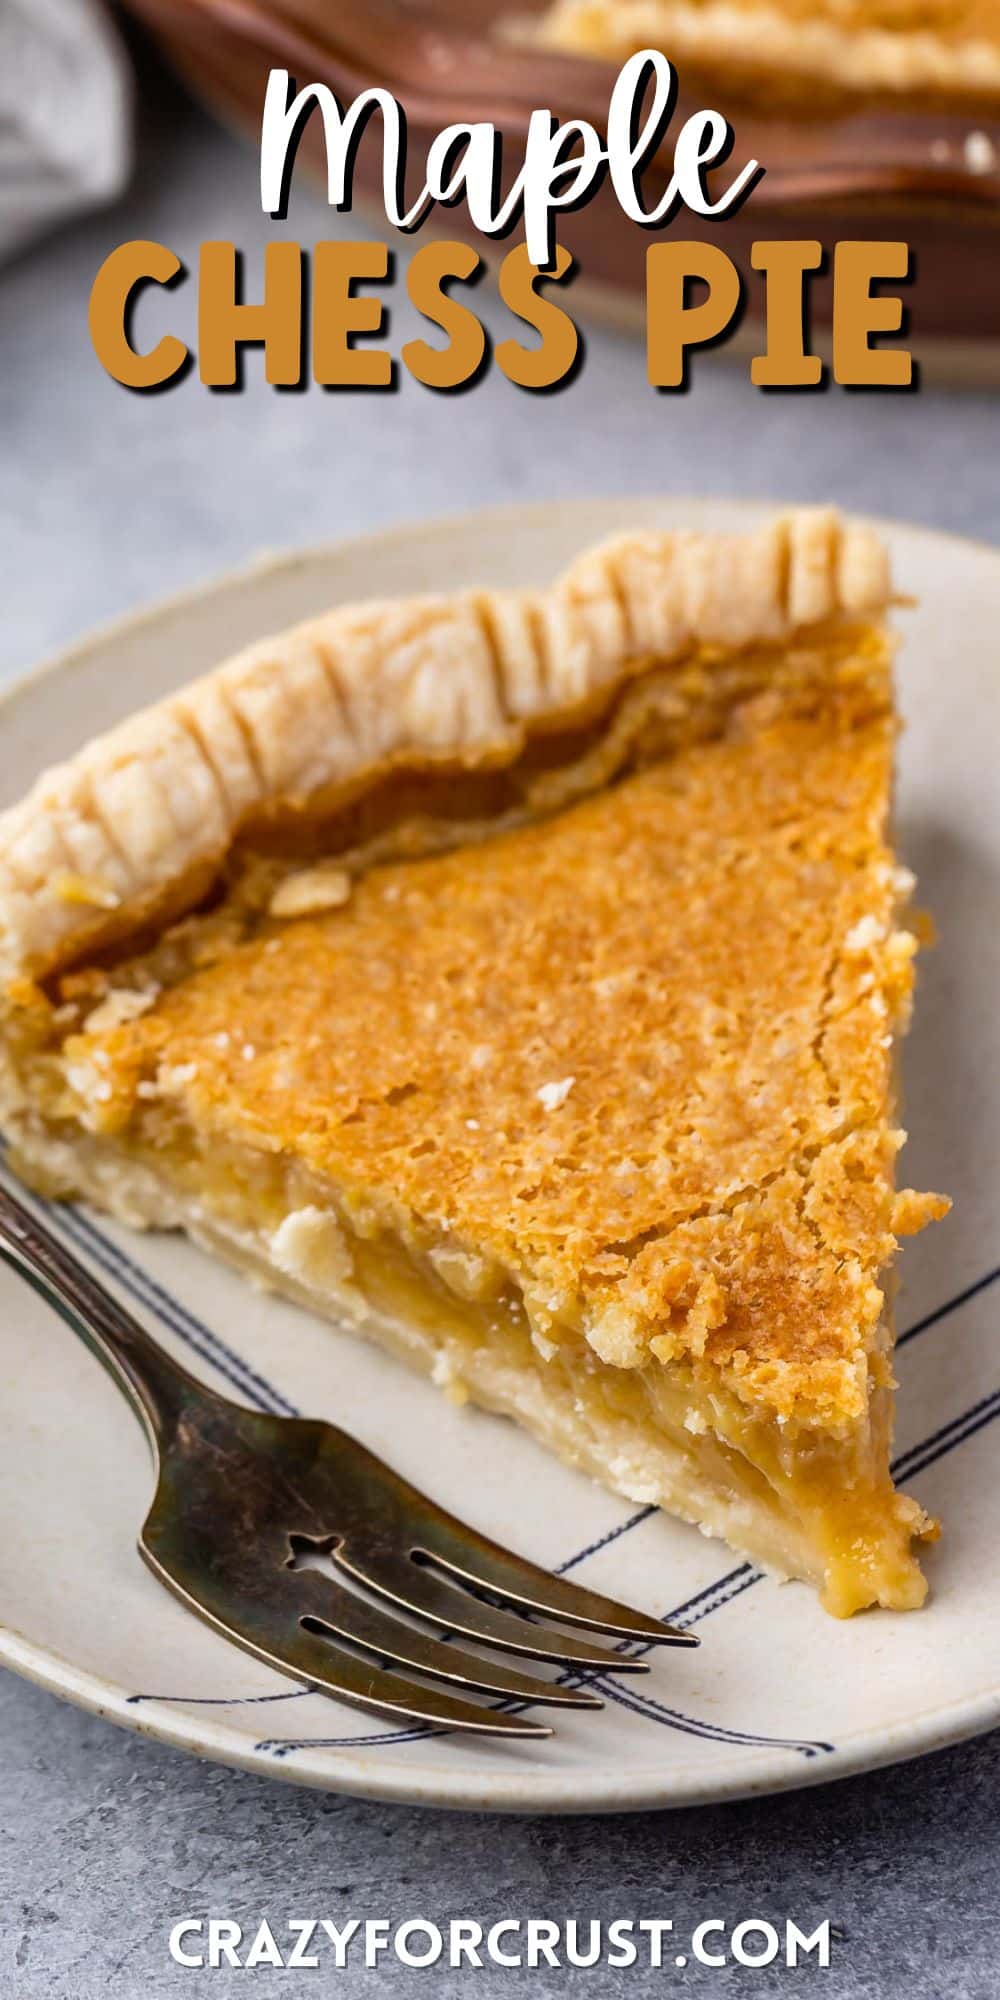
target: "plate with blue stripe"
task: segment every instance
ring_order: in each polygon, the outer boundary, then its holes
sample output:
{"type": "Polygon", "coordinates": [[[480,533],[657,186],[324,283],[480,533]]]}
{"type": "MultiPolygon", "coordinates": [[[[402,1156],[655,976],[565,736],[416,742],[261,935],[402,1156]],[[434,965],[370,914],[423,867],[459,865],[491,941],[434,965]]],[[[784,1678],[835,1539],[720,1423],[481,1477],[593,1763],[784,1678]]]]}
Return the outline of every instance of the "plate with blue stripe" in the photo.
{"type": "MultiPolygon", "coordinates": [[[[896,842],[938,924],[939,948],[923,957],[914,1026],[904,1052],[907,1181],[951,1192],[953,1216],[905,1249],[899,1298],[897,1472],[945,1528],[927,1559],[931,1598],[919,1614],[874,1613],[836,1624],[803,1585],[785,1584],[653,1508],[628,1505],[557,1462],[502,1419],[445,1401],[433,1387],[355,1337],[247,1285],[172,1235],[135,1236],[85,1209],[51,1209],[52,1224],[168,1346],[208,1381],[257,1408],[331,1417],[466,1519],[546,1565],[699,1632],[699,1650],[657,1652],[647,1678],[597,1679],[603,1711],[561,1714],[548,1741],[511,1744],[380,1722],[285,1681],[189,1616],[137,1559],[134,1539],[151,1491],[145,1441],[106,1375],[34,1295],[0,1271],[0,1662],[113,1721],[205,1757],[330,1790],[475,1809],[566,1812],[673,1806],[810,1784],[925,1752],[1000,1723],[1000,1478],[1000,1175],[1000,795],[994,763],[1000,736],[1000,551],[919,529],[880,523],[891,542],[898,588],[920,602],[903,610],[899,694],[906,727],[901,748],[896,842]]],[[[404,529],[258,566],[91,637],[6,696],[0,731],[0,804],[20,796],[31,773],[245,642],[345,597],[549,576],[582,545],[630,526],[739,528],[754,517],[743,505],[646,500],[507,509],[404,529]]]]}

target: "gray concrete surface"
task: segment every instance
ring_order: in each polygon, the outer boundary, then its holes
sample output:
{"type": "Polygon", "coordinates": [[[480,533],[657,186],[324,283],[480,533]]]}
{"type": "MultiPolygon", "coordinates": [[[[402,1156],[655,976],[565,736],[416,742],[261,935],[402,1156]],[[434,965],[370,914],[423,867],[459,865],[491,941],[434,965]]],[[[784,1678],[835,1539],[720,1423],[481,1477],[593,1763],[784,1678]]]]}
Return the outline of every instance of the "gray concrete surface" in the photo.
{"type": "Polygon", "coordinates": [[[400,2000],[424,1993],[500,2000],[580,1993],[610,2000],[661,1992],[691,1997],[821,1994],[822,1999],[997,2000],[997,1798],[1000,1785],[1000,1735],[874,1776],[764,1801],[627,1818],[534,1820],[454,1816],[315,1795],[207,1765],[119,1732],[9,1679],[1,1683],[0,1992],[14,2000],[93,2000],[106,1993],[151,1999],[206,1991],[219,2000],[243,1993],[390,1992],[400,2000]],[[186,1971],[168,1960],[169,1926],[186,1912],[234,1917],[251,1935],[265,1914],[277,1933],[290,1915],[349,1917],[475,1917],[486,1926],[501,1916],[673,1918],[679,1940],[704,1917],[794,1919],[810,1929],[827,1915],[835,1927],[829,1969],[741,1971],[667,1965],[661,1972],[467,1970],[418,1973],[388,1962],[378,1972],[186,1971]]]}
{"type": "MultiPolygon", "coordinates": [[[[923,392],[918,398],[758,396],[741,372],[713,365],[684,399],[657,399],[644,383],[640,353],[626,338],[592,330],[585,369],[565,394],[533,400],[494,376],[454,402],[405,383],[395,397],[273,393],[252,360],[244,395],[211,397],[191,376],[176,392],[138,400],[108,381],[88,348],[85,299],[105,252],[131,235],[158,237],[189,259],[201,238],[228,237],[244,246],[252,284],[266,232],[255,208],[256,160],[160,84],[144,106],[136,184],[123,206],[48,242],[0,276],[0,675],[15,673],[94,623],[256,553],[487,501],[575,494],[658,490],[822,499],[1000,539],[1000,400],[923,392]]],[[[838,1927],[830,1971],[501,1972],[257,1973],[296,1994],[335,1977],[348,1995],[420,1980],[437,1992],[653,1992],[758,1994],[814,1988],[832,2000],[874,1995],[993,2000],[1000,1990],[997,1927],[999,1737],[894,1771],[776,1800],[634,1820],[478,1821],[314,1796],[206,1766],[115,1731],[8,1677],[0,1681],[0,1995],[11,2000],[77,2000],[199,1991],[205,1976],[170,1965],[168,1924],[189,1909],[254,1921],[301,1915],[672,1916],[679,1929],[706,1915],[831,1918],[838,1927]]],[[[305,242],[335,230],[315,197],[299,195],[288,228],[305,242]]],[[[245,1975],[220,1971],[210,1989],[224,2000],[245,1975]]],[[[177,295],[177,330],[191,328],[194,302],[177,295]]],[[[411,330],[400,307],[393,338],[411,330]]]]}

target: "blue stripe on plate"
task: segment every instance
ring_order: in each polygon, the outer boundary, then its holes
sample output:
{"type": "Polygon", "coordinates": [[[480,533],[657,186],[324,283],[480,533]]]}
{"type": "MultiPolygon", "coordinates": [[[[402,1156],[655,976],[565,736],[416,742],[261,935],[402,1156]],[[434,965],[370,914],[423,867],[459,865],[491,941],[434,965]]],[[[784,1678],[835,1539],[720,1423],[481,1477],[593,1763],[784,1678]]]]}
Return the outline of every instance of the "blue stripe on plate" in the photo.
{"type": "Polygon", "coordinates": [[[895,1347],[899,1348],[934,1326],[1000,1280],[1000,1266],[997,1266],[974,1282],[960,1293],[921,1319],[897,1338],[895,1347]]]}
{"type": "MultiPolygon", "coordinates": [[[[298,1414],[285,1397],[77,1209],[49,1208],[50,1218],[106,1271],[196,1352],[258,1406],[291,1415],[298,1414]]],[[[790,1747],[809,1757],[830,1751],[833,1745],[733,1731],[665,1707],[654,1699],[588,1675],[612,1700],[649,1720],[712,1740],[758,1747],[790,1747]]],[[[897,1459],[893,1471],[910,1477],[949,1452],[1000,1415],[1000,1389],[967,1410],[897,1459]]],[[[663,1616],[665,1621],[688,1627],[719,1610],[764,1578],[764,1573],[742,1563],[663,1616]]],[[[298,1748],[331,1748],[421,1741],[446,1731],[423,1724],[396,1731],[390,1729],[365,1737],[262,1740],[256,1747],[281,1757],[298,1748]]],[[[996,1267],[900,1335],[898,1347],[945,1320],[1000,1278],[1000,1267],[996,1267]]],[[[555,1573],[564,1574],[640,1525],[658,1510],[647,1505],[560,1564],[555,1573]]],[[[304,1697],[311,1690],[301,1689],[272,1695],[234,1698],[132,1695],[129,1702],[189,1700],[200,1705],[238,1706],[304,1697]]],[[[634,1655],[649,1649],[628,1647],[634,1655]]]]}

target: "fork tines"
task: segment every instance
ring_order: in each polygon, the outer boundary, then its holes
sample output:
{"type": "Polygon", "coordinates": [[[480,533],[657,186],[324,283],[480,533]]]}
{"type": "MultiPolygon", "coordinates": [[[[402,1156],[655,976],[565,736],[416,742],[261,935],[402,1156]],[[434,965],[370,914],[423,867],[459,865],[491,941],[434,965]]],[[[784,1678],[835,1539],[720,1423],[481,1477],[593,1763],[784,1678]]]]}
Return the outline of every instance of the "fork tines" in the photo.
{"type": "Polygon", "coordinates": [[[402,1679],[388,1667],[416,1672],[460,1690],[504,1697],[504,1701],[581,1709],[604,1706],[591,1684],[595,1674],[648,1672],[648,1661],[624,1647],[697,1646],[697,1637],[548,1572],[504,1549],[437,1508],[420,1495],[419,1541],[410,1546],[354,1546],[354,1537],[330,1537],[321,1548],[338,1570],[371,1596],[362,1596],[315,1575],[300,1625],[307,1638],[313,1684],[330,1685],[334,1663],[355,1647],[376,1666],[380,1681],[369,1690],[370,1702],[391,1696],[393,1706],[427,1722],[476,1731],[534,1736],[550,1734],[546,1726],[505,1708],[484,1708],[402,1679]],[[458,1638],[563,1669],[558,1680],[543,1679],[482,1656],[452,1642],[458,1638]],[[614,1649],[536,1621],[542,1617],[620,1642],[614,1649]],[[408,1621],[411,1617],[431,1623],[443,1636],[432,1636],[408,1621]],[[389,1605],[410,1616],[395,1616],[389,1605]]]}

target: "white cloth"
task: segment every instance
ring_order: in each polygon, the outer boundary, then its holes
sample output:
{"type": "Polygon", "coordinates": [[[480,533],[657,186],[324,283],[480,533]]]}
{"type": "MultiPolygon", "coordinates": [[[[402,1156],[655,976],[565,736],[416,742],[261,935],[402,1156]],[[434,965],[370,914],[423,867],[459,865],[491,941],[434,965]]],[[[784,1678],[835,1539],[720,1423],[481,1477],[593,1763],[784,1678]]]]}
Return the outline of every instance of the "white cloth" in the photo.
{"type": "Polygon", "coordinates": [[[113,199],[125,184],[131,160],[131,78],[123,48],[99,0],[0,0],[0,258],[8,255],[36,235],[79,210],[113,199]]]}

